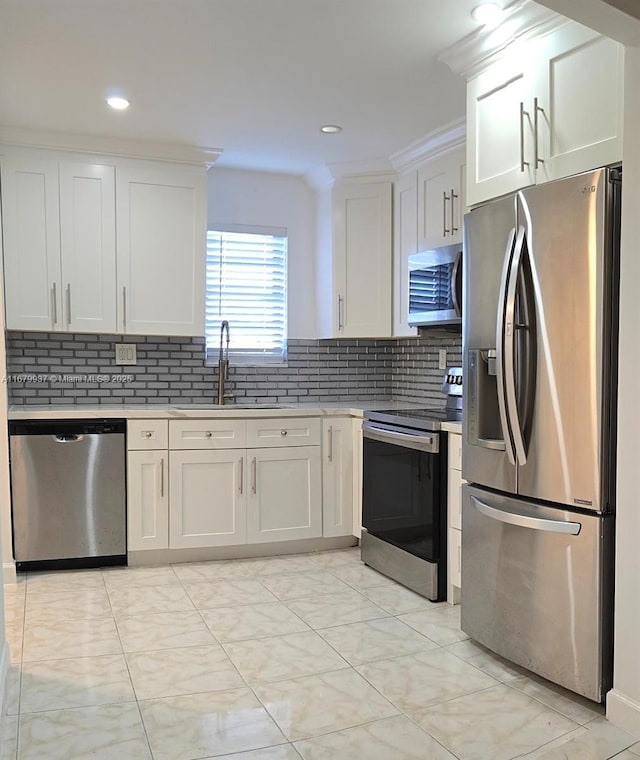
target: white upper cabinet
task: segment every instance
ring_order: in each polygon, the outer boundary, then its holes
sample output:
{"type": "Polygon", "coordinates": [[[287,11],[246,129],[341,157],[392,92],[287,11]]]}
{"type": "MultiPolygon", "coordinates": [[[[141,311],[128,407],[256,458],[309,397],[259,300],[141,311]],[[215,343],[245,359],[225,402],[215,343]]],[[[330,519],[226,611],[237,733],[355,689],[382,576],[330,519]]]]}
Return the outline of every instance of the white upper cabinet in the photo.
{"type": "Polygon", "coordinates": [[[167,167],[160,169],[123,169],[118,171],[116,192],[118,221],[117,232],[118,294],[119,328],[126,334],[185,335],[202,336],[204,331],[206,241],[206,178],[204,171],[167,167]]]}
{"type": "Polygon", "coordinates": [[[532,184],[567,176],[622,160],[622,46],[578,24],[568,22],[553,32],[510,50],[488,69],[468,83],[467,96],[468,139],[467,146],[467,201],[470,206],[532,184]]]}
{"type": "Polygon", "coordinates": [[[42,330],[62,329],[58,165],[56,161],[23,158],[3,157],[2,162],[2,205],[6,323],[7,329],[42,330]]]}
{"type": "Polygon", "coordinates": [[[371,183],[353,183],[338,185],[333,191],[334,319],[334,337],[390,337],[392,328],[392,182],[375,182],[371,183]]]}
{"type": "Polygon", "coordinates": [[[408,260],[409,256],[417,252],[418,221],[417,172],[413,171],[398,179],[394,186],[394,196],[393,287],[393,335],[397,337],[417,335],[417,329],[408,326],[409,295],[408,260]]]}
{"type": "Polygon", "coordinates": [[[115,290],[116,283],[114,167],[94,164],[61,163],[59,167],[62,292],[57,300],[58,312],[63,315],[63,328],[73,332],[114,332],[116,328],[116,313],[115,290]]]}
{"type": "Polygon", "coordinates": [[[568,25],[540,40],[540,64],[536,70],[534,110],[538,106],[538,182],[564,177],[621,160],[622,154],[623,76],[623,47],[612,40],[595,34],[592,30],[576,25],[568,25]]]}
{"type": "Polygon", "coordinates": [[[533,100],[531,76],[526,67],[529,61],[508,56],[468,83],[467,92],[467,201],[470,206],[491,198],[499,196],[534,183],[535,174],[532,162],[526,158],[531,151],[533,135],[527,109],[533,100]]]}
{"type": "Polygon", "coordinates": [[[450,245],[462,243],[462,220],[465,202],[464,197],[465,150],[461,147],[429,161],[418,169],[418,230],[417,247],[419,251],[450,245]]]}

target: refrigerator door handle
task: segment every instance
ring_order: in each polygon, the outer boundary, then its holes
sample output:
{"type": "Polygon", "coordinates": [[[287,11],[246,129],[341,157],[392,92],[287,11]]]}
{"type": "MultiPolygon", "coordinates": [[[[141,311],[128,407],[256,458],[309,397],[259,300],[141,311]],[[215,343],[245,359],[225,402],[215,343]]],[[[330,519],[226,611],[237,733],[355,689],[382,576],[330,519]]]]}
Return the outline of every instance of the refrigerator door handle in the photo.
{"type": "Polygon", "coordinates": [[[517,233],[510,268],[506,293],[503,329],[504,343],[503,363],[505,398],[508,418],[511,424],[511,431],[514,449],[518,465],[524,465],[527,460],[527,456],[521,422],[518,409],[515,364],[516,316],[516,297],[520,270],[526,239],[525,227],[519,226],[517,233]]]}
{"type": "Polygon", "coordinates": [[[512,433],[508,413],[505,382],[505,325],[507,290],[509,282],[517,230],[513,228],[510,233],[506,249],[503,269],[501,278],[496,331],[496,378],[499,414],[507,456],[509,461],[512,465],[516,464],[515,452],[512,433]]]}
{"type": "Polygon", "coordinates": [[[581,523],[570,521],[557,520],[539,517],[533,517],[513,510],[509,511],[489,505],[472,495],[471,501],[476,510],[487,517],[504,523],[535,530],[573,535],[579,535],[581,528],[581,523]]]}

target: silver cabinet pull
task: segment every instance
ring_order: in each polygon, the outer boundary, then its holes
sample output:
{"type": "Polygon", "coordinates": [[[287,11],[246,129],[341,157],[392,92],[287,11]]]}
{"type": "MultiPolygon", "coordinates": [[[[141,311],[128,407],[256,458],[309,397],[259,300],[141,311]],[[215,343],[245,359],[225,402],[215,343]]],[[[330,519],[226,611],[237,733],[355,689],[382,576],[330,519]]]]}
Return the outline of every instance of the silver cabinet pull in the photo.
{"type": "Polygon", "coordinates": [[[244,457],[241,457],[239,463],[240,467],[239,486],[239,492],[242,496],[243,492],[244,468],[244,457]]]}
{"type": "Polygon", "coordinates": [[[254,457],[252,460],[253,475],[252,484],[252,490],[253,494],[257,494],[257,459],[254,457]]]}
{"type": "Polygon", "coordinates": [[[455,193],[453,187],[451,190],[451,216],[450,214],[451,222],[451,235],[458,231],[458,229],[455,225],[455,220],[454,199],[458,199],[459,195],[455,193]]]}
{"type": "Polygon", "coordinates": [[[123,328],[126,328],[127,320],[127,303],[126,290],[126,286],[123,286],[122,290],[123,292],[123,328]]]}
{"type": "Polygon", "coordinates": [[[524,115],[530,116],[528,112],[524,110],[524,104],[521,100],[520,105],[520,171],[525,173],[525,167],[529,167],[529,162],[525,161],[524,147],[524,115]]]}
{"type": "Polygon", "coordinates": [[[162,457],[160,461],[160,494],[161,498],[164,498],[164,457],[162,457]]]}
{"type": "Polygon", "coordinates": [[[67,325],[70,326],[71,322],[71,284],[67,284],[66,292],[67,300],[67,325]]]}
{"type": "Polygon", "coordinates": [[[210,431],[206,431],[205,436],[208,438],[212,438],[212,432],[210,431]]]}
{"type": "Polygon", "coordinates": [[[288,435],[288,431],[286,430],[281,430],[281,436],[286,436],[288,435]]]}
{"type": "Polygon", "coordinates": [[[536,96],[534,99],[534,148],[535,168],[537,169],[540,164],[544,164],[544,160],[539,157],[539,140],[538,117],[538,113],[540,112],[544,113],[544,109],[538,105],[538,99],[536,96]]]}
{"type": "Polygon", "coordinates": [[[331,463],[333,460],[333,428],[331,425],[328,430],[328,461],[331,463]]]}
{"type": "Polygon", "coordinates": [[[151,431],[146,431],[145,434],[144,434],[147,439],[150,439],[152,436],[153,435],[151,431]]]}
{"type": "Polygon", "coordinates": [[[57,309],[57,284],[58,283],[54,282],[52,288],[52,305],[53,323],[55,326],[58,322],[57,309]]]}
{"type": "Polygon", "coordinates": [[[443,191],[443,237],[446,237],[450,232],[446,225],[446,215],[447,217],[446,211],[447,201],[451,200],[449,196],[447,195],[446,191],[443,191]]]}
{"type": "Polygon", "coordinates": [[[338,298],[338,330],[341,331],[343,330],[343,296],[339,295],[338,298]]]}

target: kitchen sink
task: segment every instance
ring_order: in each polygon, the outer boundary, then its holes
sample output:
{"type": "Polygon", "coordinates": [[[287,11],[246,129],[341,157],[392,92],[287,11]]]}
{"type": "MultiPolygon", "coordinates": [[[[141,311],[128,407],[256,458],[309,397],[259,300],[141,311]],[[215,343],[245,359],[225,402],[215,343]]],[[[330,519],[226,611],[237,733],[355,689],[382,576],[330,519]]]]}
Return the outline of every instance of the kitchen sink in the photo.
{"type": "Polygon", "coordinates": [[[258,410],[272,410],[288,408],[282,405],[250,403],[232,403],[223,405],[213,404],[190,404],[182,406],[173,406],[172,408],[177,411],[202,410],[249,410],[253,409],[258,410]]]}

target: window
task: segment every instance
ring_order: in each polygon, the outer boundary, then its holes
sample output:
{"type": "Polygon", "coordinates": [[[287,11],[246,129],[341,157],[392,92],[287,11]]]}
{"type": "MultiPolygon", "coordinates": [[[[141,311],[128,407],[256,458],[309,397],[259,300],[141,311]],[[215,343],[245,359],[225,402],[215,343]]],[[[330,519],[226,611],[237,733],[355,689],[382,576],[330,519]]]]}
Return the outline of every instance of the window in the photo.
{"type": "Polygon", "coordinates": [[[275,364],[286,362],[287,330],[287,231],[280,228],[257,228],[227,227],[223,229],[210,229],[207,234],[206,305],[206,337],[207,361],[217,361],[220,343],[220,322],[227,319],[230,326],[230,357],[234,363],[255,364],[275,364]]]}

